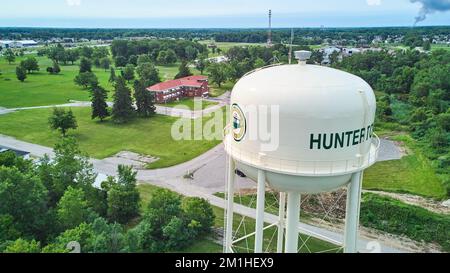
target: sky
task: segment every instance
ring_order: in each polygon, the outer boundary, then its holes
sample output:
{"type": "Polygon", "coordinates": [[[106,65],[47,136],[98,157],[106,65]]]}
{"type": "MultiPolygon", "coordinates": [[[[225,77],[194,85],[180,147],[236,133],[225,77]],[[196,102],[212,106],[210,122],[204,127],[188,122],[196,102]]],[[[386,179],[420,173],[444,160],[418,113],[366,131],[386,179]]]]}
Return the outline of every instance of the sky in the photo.
{"type": "MultiPolygon", "coordinates": [[[[105,28],[219,28],[223,27],[236,28],[267,27],[267,13],[269,9],[273,9],[273,27],[281,27],[347,27],[398,26],[413,26],[416,17],[422,12],[422,2],[450,2],[449,0],[291,0],[117,0],[8,0],[2,2],[0,6],[0,27],[74,27],[105,28]]],[[[450,14],[448,10],[443,12],[437,11],[432,12],[422,21],[417,25],[450,25],[450,14]]]]}

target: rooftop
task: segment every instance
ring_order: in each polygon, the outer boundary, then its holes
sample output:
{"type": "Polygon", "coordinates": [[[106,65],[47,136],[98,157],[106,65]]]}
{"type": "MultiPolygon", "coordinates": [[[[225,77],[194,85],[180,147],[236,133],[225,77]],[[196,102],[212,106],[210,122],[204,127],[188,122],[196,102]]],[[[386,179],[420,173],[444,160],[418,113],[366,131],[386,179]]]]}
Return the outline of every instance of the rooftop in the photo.
{"type": "Polygon", "coordinates": [[[191,76],[187,77],[174,80],[171,80],[160,83],[157,84],[147,88],[147,90],[152,91],[163,91],[183,86],[197,87],[201,87],[203,83],[201,82],[207,81],[209,77],[203,76],[191,76]]]}

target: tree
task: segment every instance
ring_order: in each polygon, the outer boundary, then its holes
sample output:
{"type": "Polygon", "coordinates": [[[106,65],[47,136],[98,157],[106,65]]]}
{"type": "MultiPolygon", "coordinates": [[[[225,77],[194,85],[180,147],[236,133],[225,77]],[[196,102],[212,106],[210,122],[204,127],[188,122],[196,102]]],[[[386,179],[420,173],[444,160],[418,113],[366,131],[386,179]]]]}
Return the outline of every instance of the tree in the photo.
{"type": "Polygon", "coordinates": [[[210,232],[211,228],[214,224],[215,217],[214,212],[211,206],[207,200],[199,198],[185,198],[182,203],[183,216],[187,218],[190,221],[194,220],[200,224],[197,226],[199,234],[205,234],[210,232]]]}
{"type": "Polygon", "coordinates": [[[205,56],[201,56],[196,62],[195,64],[197,71],[198,69],[203,76],[203,73],[207,67],[208,66],[208,62],[205,56]]]}
{"type": "Polygon", "coordinates": [[[61,61],[65,62],[68,60],[66,54],[66,52],[64,48],[61,44],[58,44],[57,46],[50,48],[47,52],[47,54],[48,58],[57,63],[58,63],[61,61]]]}
{"type": "Polygon", "coordinates": [[[167,64],[167,52],[165,51],[161,51],[158,53],[157,60],[156,58],[157,63],[163,65],[167,64]]]}
{"type": "Polygon", "coordinates": [[[33,57],[28,57],[27,59],[22,61],[21,63],[21,67],[23,67],[28,73],[32,73],[34,71],[38,71],[39,69],[38,61],[33,57]]]}
{"type": "Polygon", "coordinates": [[[188,66],[187,67],[187,62],[183,61],[180,66],[179,68],[179,72],[178,73],[175,77],[175,79],[178,79],[186,77],[191,76],[193,75],[190,70],[188,66]]]}
{"type": "Polygon", "coordinates": [[[100,67],[104,69],[105,71],[105,72],[110,68],[111,62],[109,58],[110,57],[105,57],[101,59],[100,60],[100,67]]]}
{"type": "Polygon", "coordinates": [[[12,63],[15,62],[16,57],[14,53],[11,49],[7,49],[4,55],[6,60],[7,60],[10,65],[12,63]]]}
{"type": "Polygon", "coordinates": [[[135,66],[137,65],[138,58],[139,57],[135,55],[131,55],[128,60],[128,64],[131,64],[135,66]]]}
{"type": "Polygon", "coordinates": [[[90,72],[83,72],[85,73],[81,73],[75,77],[74,81],[77,85],[81,86],[85,89],[86,89],[90,86],[94,86],[98,84],[98,79],[94,73],[90,72]]]}
{"type": "Polygon", "coordinates": [[[55,74],[59,74],[61,71],[61,69],[58,63],[54,62],[53,65],[53,69],[52,67],[53,72],[51,73],[55,74]]]}
{"type": "Polygon", "coordinates": [[[132,105],[133,104],[131,94],[131,90],[127,86],[125,80],[121,75],[117,79],[115,86],[114,103],[112,111],[112,117],[115,123],[124,123],[128,121],[133,117],[134,113],[134,109],[132,105]]]}
{"type": "Polygon", "coordinates": [[[110,115],[108,109],[108,105],[106,101],[107,99],[107,91],[99,85],[92,86],[91,99],[92,114],[91,119],[99,118],[102,123],[104,119],[110,115]]]}
{"type": "Polygon", "coordinates": [[[66,53],[66,60],[71,62],[73,66],[73,64],[79,59],[79,50],[75,49],[71,49],[73,50],[67,50],[66,53]]]}
{"type": "Polygon", "coordinates": [[[112,66],[110,69],[110,76],[108,81],[110,82],[108,83],[114,83],[116,81],[117,77],[115,71],[115,70],[112,66]]]}
{"type": "Polygon", "coordinates": [[[16,68],[16,74],[17,78],[19,81],[24,82],[27,77],[27,73],[26,71],[23,67],[19,66],[17,67],[16,68]]]}
{"type": "Polygon", "coordinates": [[[94,53],[94,49],[92,47],[84,46],[79,49],[80,55],[81,56],[85,58],[90,59],[92,58],[94,53]]]}
{"type": "Polygon", "coordinates": [[[151,63],[141,63],[136,69],[136,71],[141,80],[144,81],[144,84],[146,87],[151,86],[160,82],[161,82],[161,80],[159,76],[159,70],[151,63]]]}
{"type": "Polygon", "coordinates": [[[152,115],[156,112],[156,108],[154,105],[154,99],[153,94],[146,89],[147,87],[144,80],[142,79],[140,80],[136,80],[134,84],[134,97],[136,102],[137,110],[138,115],[142,117],[147,117],[152,115]]]}
{"type": "Polygon", "coordinates": [[[132,167],[120,165],[118,168],[118,177],[117,181],[111,180],[107,190],[108,198],[108,218],[112,221],[118,222],[123,224],[127,223],[135,217],[139,215],[139,208],[140,196],[136,186],[137,181],[136,178],[137,172],[133,171],[132,167]]]}
{"type": "Polygon", "coordinates": [[[115,63],[116,67],[125,67],[127,64],[127,59],[125,57],[121,56],[117,56],[115,59],[115,63]]]}
{"type": "Polygon", "coordinates": [[[133,64],[128,64],[124,69],[122,72],[122,75],[125,80],[129,82],[133,80],[135,77],[135,68],[133,64]]]}
{"type": "Polygon", "coordinates": [[[40,243],[35,241],[36,240],[28,241],[27,241],[21,238],[19,238],[13,242],[9,243],[6,248],[4,252],[5,253],[14,253],[23,254],[28,253],[26,254],[36,253],[40,253],[40,243]]]}
{"type": "Polygon", "coordinates": [[[92,72],[92,64],[90,60],[85,57],[82,57],[80,61],[80,68],[79,73],[92,72]]]}
{"type": "Polygon", "coordinates": [[[192,61],[196,59],[198,54],[198,50],[194,47],[192,45],[188,45],[185,49],[186,59],[190,61],[192,61]]]}
{"type": "Polygon", "coordinates": [[[214,63],[208,67],[209,75],[210,78],[213,83],[217,84],[219,88],[221,87],[222,83],[224,83],[227,79],[226,67],[222,64],[214,63]]]}
{"type": "Polygon", "coordinates": [[[13,218],[14,228],[23,235],[34,237],[41,237],[46,224],[47,204],[47,190],[38,178],[27,173],[22,172],[16,168],[9,168],[0,166],[0,215],[8,215],[13,218]]]}
{"type": "Polygon", "coordinates": [[[88,218],[92,212],[89,209],[88,204],[85,198],[85,195],[82,189],[78,188],[78,189],[69,186],[64,193],[57,206],[57,215],[60,225],[63,230],[74,228],[84,222],[88,222],[88,218]]]}
{"type": "Polygon", "coordinates": [[[139,66],[145,63],[151,63],[151,59],[149,55],[145,54],[141,55],[140,54],[137,60],[137,66],[139,66]]]}
{"type": "Polygon", "coordinates": [[[77,129],[78,125],[77,124],[75,116],[74,116],[72,111],[70,110],[66,112],[63,108],[55,108],[54,107],[52,116],[49,119],[49,123],[52,129],[60,131],[63,137],[65,137],[69,129],[77,129]]]}
{"type": "Polygon", "coordinates": [[[46,178],[50,178],[52,181],[49,188],[51,200],[55,205],[59,201],[68,187],[81,188],[84,192],[89,205],[94,211],[101,215],[106,215],[106,196],[102,195],[102,192],[93,186],[97,176],[93,169],[93,165],[89,161],[88,157],[80,151],[77,141],[72,137],[67,137],[62,139],[54,147],[55,156],[53,162],[50,166],[50,175],[44,173],[49,166],[45,167],[41,172],[41,177],[46,178]]]}

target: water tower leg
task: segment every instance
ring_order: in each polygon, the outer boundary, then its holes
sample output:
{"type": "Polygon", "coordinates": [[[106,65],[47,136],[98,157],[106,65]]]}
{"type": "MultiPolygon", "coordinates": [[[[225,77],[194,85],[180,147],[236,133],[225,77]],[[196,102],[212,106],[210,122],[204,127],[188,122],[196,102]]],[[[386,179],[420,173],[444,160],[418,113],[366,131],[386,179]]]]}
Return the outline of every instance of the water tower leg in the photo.
{"type": "Polygon", "coordinates": [[[265,191],[266,175],[264,170],[258,170],[258,180],[257,199],[256,216],[255,239],[255,253],[263,253],[263,245],[264,221],[265,199],[265,191]]]}
{"type": "Polygon", "coordinates": [[[234,204],[234,195],[235,173],[235,163],[232,157],[229,157],[228,167],[227,186],[227,200],[226,219],[226,223],[225,246],[225,253],[232,253],[233,233],[233,226],[234,204]]]}
{"type": "Polygon", "coordinates": [[[358,238],[359,218],[360,208],[362,181],[362,172],[359,172],[352,175],[351,183],[348,185],[347,194],[346,217],[345,233],[344,252],[347,253],[355,253],[358,251],[357,246],[358,238]]]}
{"type": "Polygon", "coordinates": [[[277,248],[277,253],[283,253],[283,248],[284,234],[285,224],[286,204],[286,193],[282,192],[280,193],[279,208],[279,220],[278,229],[277,248]]]}
{"type": "Polygon", "coordinates": [[[299,229],[298,230],[299,222],[301,198],[299,193],[290,192],[288,193],[287,208],[287,217],[286,230],[286,234],[285,253],[298,253],[298,245],[299,237],[298,239],[299,229]]]}

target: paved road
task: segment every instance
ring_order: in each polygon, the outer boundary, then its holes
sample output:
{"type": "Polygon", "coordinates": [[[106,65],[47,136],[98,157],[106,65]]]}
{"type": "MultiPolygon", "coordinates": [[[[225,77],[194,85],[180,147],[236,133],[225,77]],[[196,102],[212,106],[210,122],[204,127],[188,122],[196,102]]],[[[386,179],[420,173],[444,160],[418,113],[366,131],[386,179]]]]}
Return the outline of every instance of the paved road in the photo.
{"type": "MultiPolygon", "coordinates": [[[[223,149],[223,145],[219,145],[202,155],[188,162],[175,166],[167,168],[155,170],[139,170],[137,176],[138,180],[143,182],[170,189],[184,195],[201,197],[207,199],[214,205],[222,208],[226,207],[225,200],[214,196],[213,193],[225,190],[225,154],[223,149]],[[187,180],[182,177],[189,172],[194,172],[194,180],[187,180]]],[[[51,148],[25,142],[6,136],[0,135],[0,144],[9,147],[30,152],[32,156],[41,157],[47,153],[50,157],[54,156],[53,152],[51,148]]],[[[343,238],[342,234],[302,223],[299,223],[300,232],[337,244],[342,244],[343,238]]],[[[95,171],[103,175],[107,175],[116,176],[117,163],[112,163],[106,160],[90,159],[94,166],[95,171]]],[[[235,212],[242,215],[254,218],[256,214],[256,210],[240,205],[236,205],[235,212]]],[[[254,187],[254,183],[246,179],[238,178],[237,187],[242,188],[254,187]]],[[[361,238],[359,245],[359,250],[366,253],[366,247],[369,239],[361,238]]],[[[268,224],[277,222],[277,216],[269,214],[265,214],[265,220],[268,224]]],[[[399,252],[404,251],[390,247],[387,245],[381,245],[383,252],[399,252]]]]}
{"type": "MultiPolygon", "coordinates": [[[[208,101],[213,101],[219,104],[207,108],[203,110],[196,111],[192,111],[188,109],[177,108],[167,107],[156,105],[156,113],[169,116],[176,117],[180,117],[194,119],[209,115],[214,112],[219,110],[223,107],[227,105],[227,101],[219,99],[215,100],[208,99],[208,101]]],[[[62,104],[58,105],[38,106],[31,107],[9,108],[4,108],[0,107],[0,115],[2,115],[17,111],[37,109],[46,109],[56,107],[90,107],[92,103],[88,102],[74,102],[72,103],[62,104]]],[[[108,102],[108,106],[111,107],[113,106],[113,102],[108,102]]]]}

